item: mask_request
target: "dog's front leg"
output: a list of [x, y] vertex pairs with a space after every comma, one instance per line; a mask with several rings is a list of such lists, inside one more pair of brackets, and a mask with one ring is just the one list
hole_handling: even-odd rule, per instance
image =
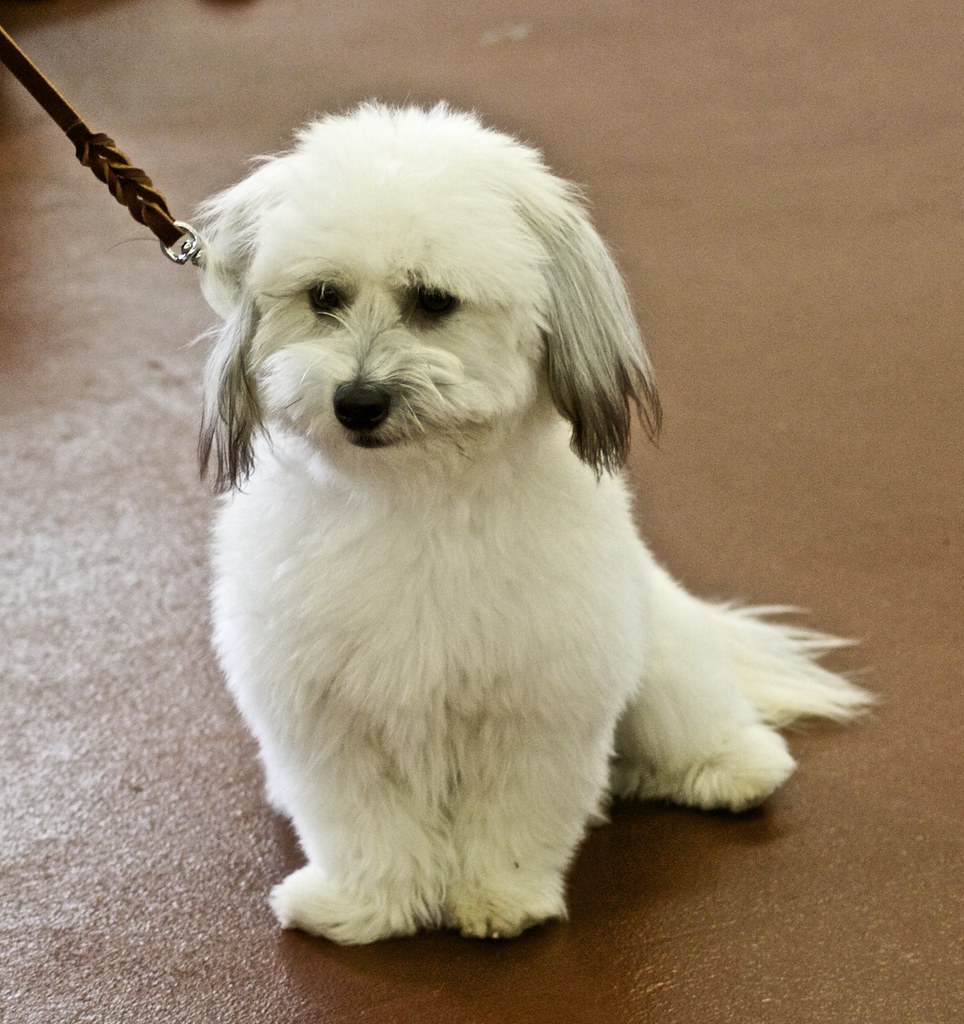
[[542, 723], [502, 721], [480, 732], [453, 816], [454, 839], [459, 860], [458, 876], [446, 899], [445, 923], [470, 937], [509, 938], [540, 922], [567, 916], [564, 893], [565, 873], [590, 818], [597, 811], [606, 776], [609, 725], [602, 726], [592, 737], [555, 734]]
[[363, 944], [440, 925], [444, 894], [453, 871], [451, 847], [439, 803], [405, 779], [382, 753], [347, 736], [336, 762], [301, 774], [305, 782], [290, 801], [291, 817], [309, 862], [273, 888], [271, 906], [283, 927], [300, 929], [345, 944]]

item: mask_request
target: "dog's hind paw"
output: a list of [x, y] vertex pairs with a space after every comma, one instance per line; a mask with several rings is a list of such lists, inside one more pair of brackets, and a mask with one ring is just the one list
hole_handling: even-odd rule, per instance
[[345, 893], [332, 885], [323, 871], [315, 866], [308, 865], [292, 873], [272, 889], [270, 906], [283, 929], [296, 929], [327, 938], [342, 945], [366, 944], [390, 937], [411, 934], [417, 930], [418, 923], [408, 908], [397, 904], [382, 896]]
[[796, 766], [783, 738], [773, 730], [761, 724], [755, 724], [744, 728], [722, 749], [691, 769], [687, 774], [683, 787], [687, 803], [704, 808], [719, 808], [741, 811], [759, 804], [776, 790], [789, 776]]
[[707, 753], [682, 768], [671, 770], [617, 762], [613, 767], [611, 784], [614, 792], [625, 797], [662, 800], [707, 810], [722, 809], [739, 812], [760, 804], [791, 775], [796, 765], [784, 740], [776, 731], [761, 723], [752, 723], [742, 727], [716, 750]]

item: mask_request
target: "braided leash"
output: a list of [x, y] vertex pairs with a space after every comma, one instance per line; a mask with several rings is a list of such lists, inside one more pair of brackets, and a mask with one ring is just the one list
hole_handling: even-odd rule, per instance
[[116, 200], [127, 208], [134, 219], [149, 229], [159, 240], [166, 256], [177, 264], [197, 263], [202, 253], [201, 239], [190, 225], [174, 219], [164, 198], [144, 171], [134, 165], [107, 134], [92, 132], [77, 113], [0, 25], [0, 59], [73, 143], [78, 160], [106, 184]]

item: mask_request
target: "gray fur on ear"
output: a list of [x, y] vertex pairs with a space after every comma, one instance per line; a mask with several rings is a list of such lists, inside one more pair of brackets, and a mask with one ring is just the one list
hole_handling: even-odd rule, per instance
[[619, 470], [628, 452], [631, 419], [630, 406], [634, 404], [648, 436], [655, 441], [661, 422], [661, 408], [651, 368], [622, 279], [608, 251], [575, 199], [569, 199], [549, 213], [524, 208], [520, 212], [542, 245], [548, 258], [543, 273], [549, 289], [545, 329], [549, 390], [556, 407], [572, 426], [572, 448], [598, 474]]
[[253, 469], [253, 440], [263, 425], [251, 364], [251, 344], [259, 323], [259, 313], [248, 287], [247, 274], [256, 243], [259, 217], [282, 194], [286, 172], [282, 161], [268, 160], [246, 179], [205, 203], [201, 210], [204, 251], [202, 262], [202, 289], [211, 307], [222, 317], [223, 325], [206, 335], [217, 339], [204, 372], [204, 403], [198, 449], [201, 474], [205, 475], [213, 453], [216, 465], [215, 488], [222, 492], [241, 485]]
[[262, 425], [259, 405], [248, 365], [251, 339], [257, 327], [258, 315], [254, 302], [249, 300], [242, 303], [216, 333], [217, 340], [205, 367], [203, 388], [204, 402], [198, 448], [199, 461], [202, 477], [206, 473], [213, 452], [216, 464], [215, 489], [222, 493], [242, 484], [253, 468], [253, 440]]

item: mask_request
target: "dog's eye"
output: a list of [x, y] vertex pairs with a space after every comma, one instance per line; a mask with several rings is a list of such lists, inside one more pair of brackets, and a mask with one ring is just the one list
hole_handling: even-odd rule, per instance
[[318, 314], [327, 314], [339, 309], [345, 304], [345, 297], [336, 287], [329, 282], [321, 282], [310, 289], [308, 295], [311, 306]]
[[444, 315], [452, 311], [457, 304], [457, 299], [452, 295], [441, 290], [419, 287], [416, 292], [416, 308], [421, 312], [430, 316], [436, 317]]

